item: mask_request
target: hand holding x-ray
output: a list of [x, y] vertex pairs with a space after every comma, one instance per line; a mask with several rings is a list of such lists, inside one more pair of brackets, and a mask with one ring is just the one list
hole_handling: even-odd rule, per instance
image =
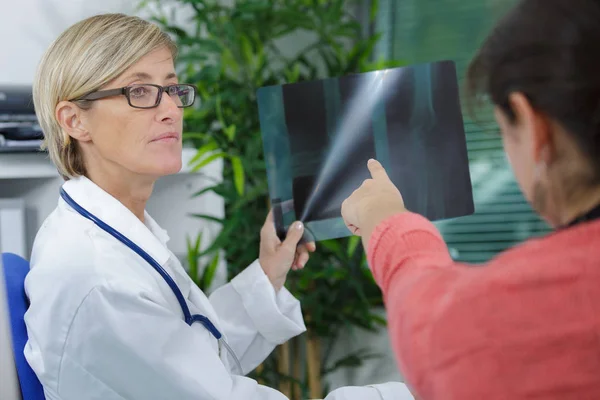
[[274, 213], [274, 224], [280, 238], [284, 238], [291, 224], [298, 219], [305, 225], [303, 241], [310, 242], [352, 235], [341, 217], [341, 205], [370, 175], [365, 167], [369, 158], [377, 159], [386, 171], [390, 180], [401, 192], [406, 208], [434, 220], [446, 219], [471, 214], [474, 210], [464, 128], [460, 106], [455, 64], [449, 60], [314, 81], [259, 88], [257, 93], [270, 196]]
[[290, 226], [288, 233], [283, 241], [279, 239], [276, 233], [273, 220], [273, 212], [270, 211], [262, 228], [261, 233], [259, 261], [262, 268], [277, 292], [283, 287], [290, 269], [295, 270], [302, 269], [309, 260], [309, 252], [313, 252], [317, 249], [314, 242], [299, 244], [304, 232], [304, 225], [298, 221]]

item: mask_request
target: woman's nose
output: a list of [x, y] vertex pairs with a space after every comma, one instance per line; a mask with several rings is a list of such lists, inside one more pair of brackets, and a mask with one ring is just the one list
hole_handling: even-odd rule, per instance
[[175, 119], [181, 117], [182, 113], [182, 109], [178, 107], [177, 100], [178, 99], [174, 98], [166, 93], [163, 94], [158, 107], [161, 111], [161, 120], [167, 118]]

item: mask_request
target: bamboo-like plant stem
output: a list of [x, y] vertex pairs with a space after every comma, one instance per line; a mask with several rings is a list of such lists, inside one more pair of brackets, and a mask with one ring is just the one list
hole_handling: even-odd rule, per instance
[[309, 333], [306, 346], [308, 373], [308, 382], [310, 394], [310, 397], [314, 399], [322, 399], [321, 367], [320, 346], [320, 339], [316, 335]]
[[[257, 366], [256, 371], [259, 375], [260, 374], [264, 371], [264, 364], [262, 363]], [[259, 379], [261, 378], [257, 379], [257, 383], [261, 385], [264, 385], [264, 383], [263, 379]]]
[[301, 400], [301, 388], [299, 383], [301, 380], [301, 370], [300, 347], [300, 340], [297, 336], [293, 340], [292, 355], [293, 359], [292, 376], [298, 381], [293, 384], [293, 400]]
[[279, 389], [281, 393], [285, 395], [286, 397], [291, 398], [292, 391], [291, 387], [291, 383], [288, 377], [290, 376], [290, 346], [288, 341], [278, 347], [278, 372], [282, 375], [286, 377], [280, 381]]

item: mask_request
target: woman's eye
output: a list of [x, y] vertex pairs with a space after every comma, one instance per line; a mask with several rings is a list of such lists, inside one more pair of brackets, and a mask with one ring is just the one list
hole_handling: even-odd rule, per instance
[[130, 91], [130, 95], [132, 95], [136, 97], [141, 97], [147, 95], [148, 93], [147, 89], [144, 87], [136, 87], [138, 88], [134, 88]]
[[168, 93], [170, 96], [181, 95], [181, 92], [179, 86], [172, 86], [168, 88]]

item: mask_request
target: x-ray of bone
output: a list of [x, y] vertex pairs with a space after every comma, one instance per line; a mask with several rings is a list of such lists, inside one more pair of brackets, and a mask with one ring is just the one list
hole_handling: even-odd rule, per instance
[[257, 91], [260, 121], [267, 170], [269, 190], [277, 232], [284, 237], [289, 225], [296, 220], [304, 221], [306, 227], [305, 240], [323, 240], [351, 235], [341, 219], [341, 203], [370, 176], [366, 165], [369, 157], [379, 160], [401, 192], [407, 208], [432, 220], [440, 220], [468, 215], [474, 212], [471, 182], [469, 173], [465, 134], [460, 106], [455, 64], [451, 60], [383, 70], [315, 81], [264, 87]]

